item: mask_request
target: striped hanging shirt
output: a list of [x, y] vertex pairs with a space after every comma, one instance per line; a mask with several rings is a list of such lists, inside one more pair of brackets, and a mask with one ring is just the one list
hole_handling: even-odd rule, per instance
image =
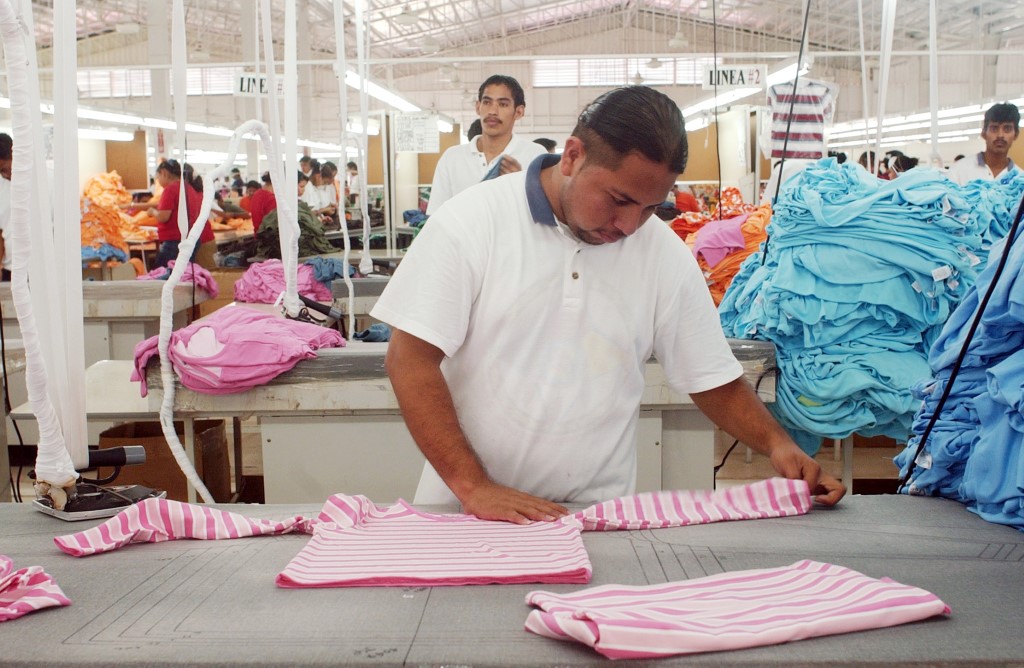
[[768, 99], [772, 115], [771, 134], [771, 158], [819, 159], [826, 156], [825, 127], [832, 119], [837, 89], [833, 84], [804, 79], [799, 79], [795, 94], [792, 82], [779, 83], [769, 88]]
[[892, 626], [950, 613], [950, 608], [932, 593], [886, 579], [875, 579], [844, 567], [804, 560], [785, 567], [731, 572], [687, 581], [639, 587], [616, 585], [599, 586], [568, 594], [535, 591], [527, 594], [526, 603], [540, 608], [529, 613], [524, 628], [541, 636], [583, 643], [608, 658], [646, 658], [748, 648], [809, 638]]

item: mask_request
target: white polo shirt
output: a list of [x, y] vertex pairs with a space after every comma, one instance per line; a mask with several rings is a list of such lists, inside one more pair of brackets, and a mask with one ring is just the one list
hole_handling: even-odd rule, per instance
[[[674, 389], [684, 393], [708, 390], [735, 380], [742, 372], [725, 339], [703, 277], [688, 247], [661, 221], [653, 217], [633, 235], [616, 243], [598, 246], [580, 242], [556, 221], [538, 180], [542, 166], [556, 163], [560, 156], [544, 154], [525, 171], [482, 183], [456, 196], [425, 225], [370, 315], [440, 348], [447, 356], [442, 366], [462, 428], [493, 480], [557, 502], [597, 502], [632, 493], [635, 487], [638, 409], [645, 384], [645, 364], [654, 352]], [[415, 498], [416, 503], [455, 503], [455, 498], [428, 463]]]
[[[436, 167], [427, 209], [427, 215], [433, 215], [443, 203], [464, 190], [480, 182], [492, 167], [497, 164], [499, 156], [488, 162], [485, 154], [478, 149], [479, 136], [468, 143], [451, 147], [443, 153]], [[544, 147], [513, 134], [512, 138], [501, 155], [509, 155], [515, 158], [525, 170], [536, 156], [547, 153]]]
[[968, 155], [951, 165], [946, 174], [949, 179], [962, 186], [973, 180], [995, 180], [1004, 174], [1017, 170], [1011, 159], [1007, 167], [995, 175], [984, 160], [984, 152], [979, 152], [973, 159]]
[[329, 203], [324, 200], [320, 187], [308, 182], [299, 201], [305, 202], [314, 212], [324, 207]]

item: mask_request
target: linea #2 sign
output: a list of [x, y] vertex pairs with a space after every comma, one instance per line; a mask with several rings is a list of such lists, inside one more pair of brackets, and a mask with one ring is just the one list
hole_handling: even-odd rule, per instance
[[732, 65], [708, 66], [703, 67], [702, 90], [725, 90], [752, 87], [765, 87], [767, 77], [767, 66], [763, 64], [736, 64]]

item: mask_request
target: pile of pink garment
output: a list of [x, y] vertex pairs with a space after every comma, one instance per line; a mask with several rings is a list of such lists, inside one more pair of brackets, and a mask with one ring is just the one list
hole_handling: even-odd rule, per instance
[[[203, 290], [212, 299], [218, 298], [219, 288], [211, 273], [203, 267], [194, 263], [189, 262], [180, 279], [180, 283], [192, 283], [199, 289]], [[136, 280], [167, 280], [175, 264], [175, 260], [171, 260], [166, 267], [159, 267], [142, 276], [138, 276]]]
[[[235, 284], [234, 297], [236, 301], [251, 303], [275, 303], [285, 288], [285, 281], [283, 263], [279, 260], [274, 259], [251, 265]], [[316, 279], [313, 267], [303, 263], [297, 267], [297, 292], [305, 297], [324, 302], [330, 302], [333, 298], [330, 288]]]
[[44, 608], [70, 605], [70, 601], [65, 595], [57, 583], [39, 565], [14, 570], [11, 559], [0, 553], [0, 622], [11, 620]]
[[[168, 352], [173, 368], [184, 387], [207, 394], [225, 394], [241, 392], [263, 384], [294, 367], [299, 361], [316, 357], [318, 349], [326, 347], [342, 347], [346, 342], [339, 332], [316, 325], [267, 314], [242, 306], [222, 308], [182, 329], [172, 332]], [[131, 380], [141, 382], [140, 393], [144, 398], [148, 393], [145, 370], [150, 358], [158, 354], [158, 335], [140, 342], [134, 350], [135, 362]]]

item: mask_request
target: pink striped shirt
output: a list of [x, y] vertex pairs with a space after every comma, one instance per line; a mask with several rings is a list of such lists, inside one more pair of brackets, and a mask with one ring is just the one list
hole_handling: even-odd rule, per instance
[[332, 495], [314, 520], [297, 516], [281, 522], [257, 520], [210, 507], [152, 498], [129, 508], [95, 528], [54, 539], [59, 548], [75, 557], [116, 549], [132, 542], [158, 542], [180, 538], [223, 539], [294, 532], [313, 533], [313, 538], [276, 578], [280, 587], [448, 585], [504, 583], [588, 583], [592, 569], [580, 535], [580, 530], [627, 530], [661, 528], [733, 520], [791, 516], [808, 512], [812, 504], [806, 483], [778, 478], [717, 492], [685, 491], [647, 493], [600, 503], [556, 522], [540, 522], [524, 525], [487, 521], [469, 515], [425, 513], [400, 500], [386, 509], [377, 506], [364, 496]]
[[640, 587], [605, 585], [563, 595], [536, 590], [527, 595], [526, 602], [539, 608], [530, 613], [524, 627], [529, 631], [549, 638], [581, 642], [610, 658], [645, 658], [747, 648], [809, 638], [892, 626], [950, 613], [950, 608], [932, 593], [884, 578], [875, 579], [844, 567], [804, 560], [785, 567], [731, 572], [688, 581]]
[[774, 478], [720, 491], [665, 491], [645, 493], [624, 497], [592, 506], [573, 516], [582, 523], [584, 530], [633, 530], [674, 527], [725, 521], [762, 519], [806, 514], [811, 508], [812, 502], [806, 481]]
[[506, 584], [542, 582], [551, 583], [589, 583], [592, 570], [577, 522], [538, 522], [526, 525], [481, 520], [472, 516], [429, 513], [417, 510], [402, 500], [385, 509], [378, 508], [363, 497], [345, 497], [335, 494], [325, 505], [310, 541], [276, 578], [280, 587], [311, 587]]
[[40, 566], [31, 566], [14, 571], [12, 559], [4, 555], [0, 555], [0, 622], [12, 620], [32, 612], [49, 607], [57, 607], [70, 605], [71, 601], [66, 597], [57, 583]]

